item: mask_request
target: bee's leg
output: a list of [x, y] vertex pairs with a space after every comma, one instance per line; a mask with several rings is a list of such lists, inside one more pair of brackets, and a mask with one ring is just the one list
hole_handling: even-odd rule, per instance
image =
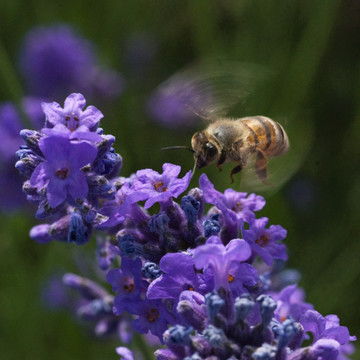
[[222, 171], [221, 165], [223, 165], [226, 159], [226, 154], [225, 152], [221, 152], [220, 157], [217, 163], [217, 165], [216, 165], [220, 172], [221, 171]]
[[241, 166], [243, 165], [238, 165], [232, 169], [230, 175], [231, 180], [231, 184], [235, 182], [234, 181], [233, 175], [241, 171], [243, 167]]
[[269, 184], [267, 181], [267, 170], [266, 165], [267, 167], [267, 161], [265, 157], [262, 152], [258, 151], [256, 157], [255, 167], [256, 173], [259, 178], [263, 183], [268, 185]]

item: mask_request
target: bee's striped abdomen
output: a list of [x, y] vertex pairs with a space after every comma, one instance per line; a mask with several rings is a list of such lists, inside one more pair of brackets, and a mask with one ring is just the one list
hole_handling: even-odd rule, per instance
[[252, 137], [253, 137], [256, 145], [256, 148], [262, 152], [268, 157], [276, 156], [282, 154], [288, 150], [289, 144], [288, 138], [286, 133], [280, 124], [267, 117], [261, 116], [255, 116], [253, 117], [248, 117], [240, 119], [249, 129]]

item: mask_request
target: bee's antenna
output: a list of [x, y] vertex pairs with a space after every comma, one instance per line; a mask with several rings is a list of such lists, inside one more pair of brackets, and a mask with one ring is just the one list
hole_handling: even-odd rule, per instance
[[161, 148], [161, 150], [165, 150], [180, 149], [185, 149], [193, 153], [195, 152], [191, 147], [185, 146], [172, 146], [170, 147], [165, 147]]

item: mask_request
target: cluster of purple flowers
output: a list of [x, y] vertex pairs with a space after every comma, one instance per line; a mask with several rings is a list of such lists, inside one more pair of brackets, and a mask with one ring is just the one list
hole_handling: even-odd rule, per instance
[[[163, 346], [154, 353], [157, 360], [206, 360], [248, 359], [258, 360], [343, 359], [353, 350], [350, 341], [356, 340], [334, 315], [323, 316], [304, 300], [303, 291], [293, 284], [288, 286], [288, 273], [284, 271], [282, 276], [276, 272], [276, 264], [287, 259], [286, 246], [282, 243], [288, 232], [279, 225], [268, 225], [269, 219], [265, 217], [256, 218], [256, 213], [265, 206], [265, 199], [259, 195], [242, 193], [229, 189], [222, 193], [216, 190], [205, 174], [200, 177], [198, 188], [188, 189], [191, 178], [191, 171], [180, 177], [180, 166], [164, 163], [162, 174], [150, 169], [140, 170], [128, 178], [118, 177], [122, 158], [113, 151], [113, 136], [106, 136], [98, 126], [103, 114], [91, 105], [84, 110], [85, 100], [81, 94], [72, 94], [66, 100], [63, 109], [56, 103], [46, 103], [42, 105], [46, 118], [45, 127], [39, 132], [24, 130], [20, 133], [27, 144], [18, 151], [19, 160], [15, 166], [28, 178], [23, 187], [28, 199], [38, 205], [37, 217], [51, 219], [51, 224], [38, 225], [31, 230], [30, 236], [37, 241], [44, 243], [53, 239], [83, 244], [88, 240], [93, 229], [97, 229], [97, 262], [115, 294], [111, 294], [96, 282], [73, 274], [65, 274], [64, 279], [65, 284], [78, 290], [84, 300], [77, 310], [80, 317], [95, 322], [95, 332], [99, 335], [117, 333], [124, 344], [129, 343], [134, 332], [155, 335]], [[135, 358], [130, 350], [122, 346], [116, 349], [122, 359], [130, 360]], [[185, 192], [179, 201], [174, 201]]]
[[125, 81], [121, 75], [113, 70], [101, 67], [98, 63], [94, 46], [91, 42], [82, 37], [70, 26], [63, 24], [54, 26], [33, 28], [25, 35], [19, 54], [19, 68], [26, 87], [23, 91], [27, 94], [21, 101], [21, 107], [20, 111], [13, 102], [8, 101], [0, 104], [0, 128], [3, 135], [3, 140], [0, 145], [0, 167], [2, 175], [0, 182], [0, 210], [16, 209], [23, 204], [23, 196], [19, 197], [20, 181], [16, 181], [12, 164], [14, 160], [14, 153], [21, 143], [18, 135], [27, 119], [27, 127], [31, 124], [34, 129], [42, 129], [44, 115], [41, 106], [41, 102], [58, 98], [62, 99], [68, 94], [74, 91], [84, 91], [91, 97], [101, 101], [114, 98], [123, 91]]
[[97, 211], [98, 206], [102, 199], [113, 199], [115, 195], [115, 190], [109, 179], [115, 176], [121, 168], [122, 162], [120, 155], [116, 154], [112, 146], [115, 140], [113, 136], [103, 134], [103, 130], [98, 127], [100, 119], [104, 116], [95, 106], [89, 106], [85, 109], [85, 99], [81, 94], [73, 93], [65, 101], [63, 109], [58, 103], [41, 103], [46, 118], [44, 127], [41, 131], [23, 130], [19, 133], [25, 142], [17, 153], [19, 159], [15, 165], [19, 172], [29, 179], [23, 185], [23, 190], [26, 194], [29, 201], [38, 206], [36, 216], [40, 219], [50, 219], [51, 223], [38, 225], [31, 230], [30, 236], [39, 242], [46, 243], [53, 239], [83, 244], [89, 239], [93, 225], [100, 222], [104, 219]]

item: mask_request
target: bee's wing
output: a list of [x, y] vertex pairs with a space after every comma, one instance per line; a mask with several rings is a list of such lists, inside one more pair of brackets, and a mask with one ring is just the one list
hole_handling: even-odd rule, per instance
[[158, 87], [157, 90], [158, 95], [177, 98], [190, 111], [203, 119], [211, 121], [226, 116], [231, 106], [244, 101], [249, 94], [253, 91], [258, 84], [260, 80], [267, 76], [267, 72], [263, 66], [247, 63], [231, 61], [217, 60], [212, 59], [200, 64], [193, 65], [182, 70], [176, 73]]
[[287, 153], [276, 157], [267, 159], [267, 182], [270, 184], [265, 184], [257, 177], [255, 169], [255, 158], [252, 158], [243, 170], [240, 178], [238, 187], [241, 191], [248, 192], [255, 192], [270, 195], [278, 191], [294, 174], [300, 167], [308, 154], [313, 138], [314, 132], [312, 123], [303, 119], [301, 121], [295, 117], [288, 116], [284, 119], [279, 118], [275, 119], [280, 122], [284, 127], [290, 141], [290, 146]]

